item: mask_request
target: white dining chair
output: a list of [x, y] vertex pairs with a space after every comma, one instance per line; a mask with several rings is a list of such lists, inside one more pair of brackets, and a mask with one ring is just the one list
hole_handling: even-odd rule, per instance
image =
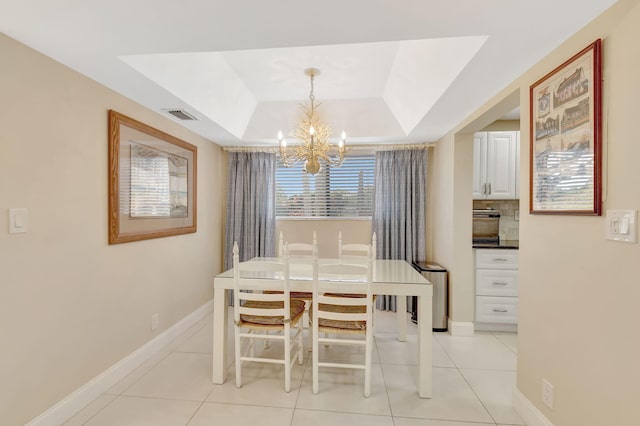
[[[372, 276], [372, 251], [369, 250], [366, 265], [344, 264], [320, 264], [316, 258], [313, 264], [313, 298], [310, 319], [312, 324], [313, 338], [312, 356], [313, 394], [319, 394], [319, 368], [324, 367], [364, 369], [364, 396], [369, 397], [371, 386], [371, 372], [373, 337], [373, 313]], [[318, 348], [320, 344], [332, 344], [364, 346], [365, 350], [363, 363], [344, 363], [320, 361]], [[352, 277], [360, 282], [354, 288], [350, 287], [348, 291], [351, 297], [329, 293], [335, 290], [336, 280], [331, 280], [331, 276]], [[344, 334], [352, 336], [359, 334], [364, 335], [364, 339], [327, 337], [336, 334]], [[325, 333], [324, 337], [320, 337], [320, 333]]]
[[280, 232], [279, 241], [279, 256], [282, 251], [285, 242], [288, 244], [289, 256], [292, 257], [296, 257], [300, 256], [311, 257], [313, 252], [313, 248], [317, 243], [317, 236], [315, 230], [313, 233], [313, 238], [311, 243], [285, 241], [282, 231]]
[[[338, 256], [340, 263], [345, 263], [366, 261], [370, 249], [374, 260], [376, 258], [377, 240], [375, 231], [372, 236], [371, 245], [358, 243], [344, 244], [342, 238], [342, 233], [339, 231], [338, 240]], [[376, 310], [374, 304], [373, 317], [373, 324], [376, 324]], [[358, 296], [350, 294], [346, 294], [347, 297], [358, 297]], [[376, 297], [374, 294], [374, 302], [376, 301]]]
[[[304, 311], [304, 301], [291, 299], [289, 287], [289, 267], [287, 247], [283, 247], [283, 254], [277, 262], [239, 262], [238, 245], [234, 243], [233, 254], [234, 304], [235, 357], [236, 385], [239, 389], [242, 385], [242, 362], [258, 362], [283, 364], [285, 372], [285, 391], [290, 393], [291, 383], [291, 371], [293, 364], [293, 359], [297, 357], [298, 364], [303, 364], [303, 341], [302, 318]], [[270, 340], [282, 340], [284, 345], [284, 353], [281, 359], [268, 358], [255, 356], [255, 339]], [[248, 346], [243, 353], [243, 341], [248, 341]], [[269, 334], [268, 331], [277, 331], [279, 334]]]
[[[299, 257], [312, 258], [317, 251], [317, 238], [316, 231], [314, 231], [312, 242], [311, 244], [305, 243], [291, 243], [284, 240], [283, 232], [280, 232], [279, 241], [279, 253], [281, 253], [285, 244], [286, 244], [288, 248], [289, 256], [297, 258]], [[308, 313], [312, 298], [312, 293], [310, 292], [291, 292], [291, 299], [301, 300], [305, 302], [305, 316], [303, 319], [303, 325], [308, 327]], [[309, 327], [308, 346], [308, 350], [311, 350], [312, 336]], [[268, 342], [265, 342], [265, 348], [268, 347]]]
[[371, 245], [367, 244], [357, 243], [344, 244], [342, 237], [342, 232], [339, 232], [338, 239], [338, 259], [343, 260], [350, 258], [367, 258], [369, 250], [372, 247], [374, 259], [376, 255], [376, 235], [374, 231], [372, 238]]

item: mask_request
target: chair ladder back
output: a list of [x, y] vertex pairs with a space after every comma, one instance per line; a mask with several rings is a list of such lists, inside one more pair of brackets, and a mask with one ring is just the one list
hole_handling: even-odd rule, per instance
[[376, 235], [374, 231], [371, 244], [354, 243], [350, 244], [344, 244], [342, 238], [342, 234], [343, 233], [339, 232], [338, 239], [338, 259], [358, 257], [365, 258], [368, 256], [369, 249], [372, 248], [373, 250], [373, 258], [377, 257], [376, 256]]
[[[313, 247], [317, 245], [317, 235], [315, 230], [313, 233], [313, 239], [311, 244], [305, 243], [288, 243], [288, 252], [290, 257], [293, 254], [297, 254], [305, 256], [311, 256], [313, 252]], [[285, 244], [283, 234], [281, 231], [280, 236], [279, 246], [280, 248], [279, 252], [282, 256], [282, 249]]]
[[[373, 312], [372, 277], [373, 254], [372, 247], [369, 247], [366, 266], [349, 264], [331, 264], [319, 265], [318, 259], [314, 256], [313, 267], [313, 308], [312, 392], [316, 395], [319, 391], [319, 367], [334, 367], [360, 369], [364, 369], [365, 373], [364, 386], [364, 396], [369, 397], [371, 385], [371, 364], [373, 340]], [[365, 346], [364, 362], [362, 364], [351, 362], [346, 363], [320, 361], [318, 352], [320, 343]], [[365, 281], [346, 286], [344, 294], [336, 293], [336, 281], [326, 274], [332, 274], [340, 277], [342, 282], [345, 277], [358, 275], [358, 271], [360, 276], [365, 276]], [[327, 333], [354, 334], [364, 334], [364, 340], [358, 339], [339, 339], [319, 336], [321, 331]], [[365, 297], [354, 297], [349, 294], [364, 294]], [[354, 292], [353, 287], [361, 287]]]
[[[289, 260], [287, 244], [283, 243], [282, 254], [278, 262], [251, 261], [244, 263], [239, 263], [239, 250], [235, 241], [233, 249], [234, 317], [234, 328], [236, 387], [242, 387], [242, 362], [276, 363], [285, 365], [284, 377], [285, 391], [290, 392], [293, 360], [297, 359], [299, 366], [303, 363], [302, 321], [301, 321], [303, 306], [298, 302], [291, 303], [289, 281]], [[255, 340], [262, 340], [265, 348], [271, 340], [282, 341], [284, 346], [283, 356], [279, 359], [261, 356], [256, 351]], [[241, 277], [242, 270], [253, 272]], [[269, 334], [270, 330], [279, 332], [274, 334]]]
[[[314, 265], [314, 299], [317, 303], [313, 308], [318, 318], [322, 318], [340, 321], [367, 321], [371, 319], [372, 315], [372, 290], [371, 286], [372, 278], [372, 269], [371, 248], [369, 246], [367, 262], [367, 266], [347, 264], [334, 264]], [[343, 277], [364, 277], [365, 281], [358, 284], [355, 291], [351, 285], [348, 291], [349, 294], [362, 294], [364, 298], [354, 297], [336, 297], [335, 294], [335, 289], [331, 291], [334, 295], [330, 296], [324, 295], [324, 292], [330, 290], [325, 287], [335, 284], [327, 275], [331, 275]], [[351, 311], [353, 312], [335, 312], [325, 309], [331, 306], [355, 307], [359, 306], [365, 308], [365, 312]]]
[[[289, 271], [288, 252], [286, 242], [283, 251], [284, 255], [281, 262], [257, 262], [239, 263], [239, 247], [235, 241], [233, 250], [234, 292], [234, 322], [239, 323], [241, 315], [266, 316], [272, 316], [283, 317], [286, 324], [290, 319], [290, 304]], [[262, 302], [282, 302], [284, 307], [277, 309], [264, 309], [260, 307], [247, 307], [241, 302], [245, 301]], [[267, 279], [243, 278], [241, 272], [252, 272], [273, 275]], [[269, 282], [269, 289], [275, 293], [266, 293], [262, 291], [251, 291], [256, 289], [255, 281], [262, 283]]]

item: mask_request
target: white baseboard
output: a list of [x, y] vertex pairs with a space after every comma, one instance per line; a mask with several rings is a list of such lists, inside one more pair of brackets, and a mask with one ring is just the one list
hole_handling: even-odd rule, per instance
[[448, 324], [449, 331], [452, 336], [463, 336], [468, 337], [474, 335], [474, 322], [456, 322], [449, 319]]
[[512, 324], [490, 323], [485, 323], [475, 322], [475, 331], [489, 331], [506, 332], [517, 333], [517, 324]]
[[207, 315], [213, 311], [213, 299], [212, 299], [154, 338], [73, 392], [53, 406], [29, 422], [26, 426], [50, 426], [59, 425], [63, 423], [130, 373], [140, 366], [167, 345], [175, 338]]
[[520, 416], [528, 426], [554, 426], [518, 389], [514, 389], [512, 404], [514, 409]]

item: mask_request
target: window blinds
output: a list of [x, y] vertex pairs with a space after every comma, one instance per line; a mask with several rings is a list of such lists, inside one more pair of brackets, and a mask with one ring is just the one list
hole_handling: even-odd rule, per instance
[[283, 166], [279, 159], [276, 172], [276, 216], [281, 217], [371, 217], [373, 210], [373, 194], [375, 155], [355, 155], [346, 157], [341, 167], [328, 166], [323, 164], [320, 172], [315, 175], [309, 175], [303, 172], [303, 162], [289, 168]]

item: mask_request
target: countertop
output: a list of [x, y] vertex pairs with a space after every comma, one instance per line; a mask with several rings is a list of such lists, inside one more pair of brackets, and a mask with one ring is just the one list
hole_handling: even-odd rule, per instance
[[488, 243], [474, 244], [472, 246], [473, 248], [482, 249], [519, 249], [519, 240], [502, 240], [498, 243], [492, 243], [486, 244]]

